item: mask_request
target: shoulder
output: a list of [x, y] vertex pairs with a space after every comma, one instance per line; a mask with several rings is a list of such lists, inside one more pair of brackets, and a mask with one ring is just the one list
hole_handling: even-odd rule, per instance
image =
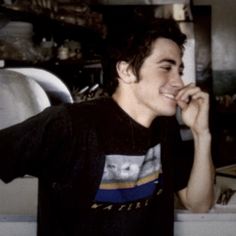
[[81, 120], [82, 121], [88, 121], [93, 120], [106, 113], [109, 109], [107, 109], [110, 105], [111, 104], [110, 97], [103, 97], [105, 98], [101, 98], [88, 101], [79, 103], [67, 104], [64, 106], [66, 110], [67, 114], [68, 113], [72, 120], [76, 118], [77, 122]]
[[104, 97], [106, 98], [101, 98], [83, 102], [79, 103], [68, 104], [64, 105], [64, 109], [66, 114], [67, 114], [68, 118], [72, 124], [72, 127], [78, 129], [90, 129], [91, 127], [95, 127], [98, 125], [102, 125], [100, 124], [104, 119], [101, 117], [106, 117], [110, 111], [109, 107], [111, 102], [109, 97]]

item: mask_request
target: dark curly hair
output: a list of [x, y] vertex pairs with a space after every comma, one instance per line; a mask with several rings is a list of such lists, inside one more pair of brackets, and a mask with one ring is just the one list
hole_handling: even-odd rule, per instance
[[116, 67], [117, 62], [122, 61], [128, 62], [134, 73], [138, 77], [140, 69], [146, 57], [150, 55], [152, 47], [152, 44], [156, 39], [161, 37], [173, 40], [179, 47], [183, 50], [186, 39], [186, 35], [182, 33], [179, 27], [177, 22], [172, 19], [155, 18], [146, 20], [142, 18], [129, 21], [126, 25], [123, 25], [114, 29], [110, 35], [108, 35], [105, 41], [105, 51], [103, 63], [103, 73], [105, 84], [107, 91], [110, 95], [115, 91], [118, 84], [118, 76], [117, 72]]

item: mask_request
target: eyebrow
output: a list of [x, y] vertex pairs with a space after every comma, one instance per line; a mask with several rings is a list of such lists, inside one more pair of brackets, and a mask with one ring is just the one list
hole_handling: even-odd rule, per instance
[[[163, 58], [165, 59], [163, 59], [157, 62], [160, 63], [167, 62], [171, 64], [176, 65], [177, 64], [175, 60], [171, 59]], [[183, 62], [181, 62], [180, 67], [182, 69], [184, 69], [184, 65]]]

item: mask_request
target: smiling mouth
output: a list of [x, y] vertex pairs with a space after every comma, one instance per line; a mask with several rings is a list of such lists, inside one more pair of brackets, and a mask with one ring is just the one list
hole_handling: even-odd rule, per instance
[[174, 95], [172, 94], [163, 93], [162, 95], [169, 99], [176, 101], [176, 99]]

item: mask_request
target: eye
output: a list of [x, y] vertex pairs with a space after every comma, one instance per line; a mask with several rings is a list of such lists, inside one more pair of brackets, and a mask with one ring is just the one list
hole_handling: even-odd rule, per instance
[[170, 71], [171, 69], [171, 67], [161, 67], [165, 70]]
[[164, 65], [160, 67], [162, 68], [161, 69], [165, 71], [169, 71], [173, 68], [169, 65]]

